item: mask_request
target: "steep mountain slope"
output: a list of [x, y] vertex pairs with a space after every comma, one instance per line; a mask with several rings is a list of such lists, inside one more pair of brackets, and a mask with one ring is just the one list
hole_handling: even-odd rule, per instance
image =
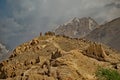
[[83, 37], [87, 35], [88, 34], [97, 27], [98, 27], [98, 25], [92, 18], [88, 17], [90, 18], [87, 18], [86, 17], [84, 18], [79, 19], [81, 18], [75, 18], [62, 25], [59, 26], [55, 31], [56, 34], [63, 35], [75, 38], [76, 37]]
[[8, 51], [4, 45], [0, 43], [0, 61], [4, 59], [5, 57], [6, 59], [6, 56], [8, 52]]
[[94, 30], [89, 34], [85, 37], [85, 38], [95, 41], [101, 42], [110, 46], [113, 48], [114, 48], [120, 51], [120, 18], [119, 18], [112, 20], [112, 21], [100, 26], [100, 27]]
[[97, 44], [99, 43], [92, 42], [82, 39], [75, 39], [64, 36], [58, 36], [60, 35], [55, 36], [54, 33], [47, 32], [44, 37], [42, 36], [38, 37], [28, 42], [24, 43], [16, 48], [8, 59], [0, 63], [0, 77], [1, 79], [12, 80], [96, 80], [95, 73], [97, 69], [99, 66], [109, 68], [115, 69], [119, 71], [120, 71], [120, 67], [118, 66], [120, 63], [120, 54], [106, 46], [102, 44]]

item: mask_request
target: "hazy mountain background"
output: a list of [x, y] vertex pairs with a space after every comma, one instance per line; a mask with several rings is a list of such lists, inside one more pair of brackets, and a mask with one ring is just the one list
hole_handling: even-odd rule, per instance
[[10, 47], [8, 48], [14, 48], [21, 43], [30, 39], [38, 35], [39, 33], [40, 32], [44, 32], [56, 28], [58, 24], [59, 25], [62, 24], [70, 19], [74, 18], [75, 17], [87, 17], [87, 16], [91, 17], [96, 20], [100, 24], [106, 21], [109, 21], [120, 16], [120, 1], [118, 0], [0, 0], [0, 40], [8, 46]]
[[9, 55], [8, 54], [9, 50], [7, 50], [6, 46], [0, 43], [0, 61], [8, 57]]

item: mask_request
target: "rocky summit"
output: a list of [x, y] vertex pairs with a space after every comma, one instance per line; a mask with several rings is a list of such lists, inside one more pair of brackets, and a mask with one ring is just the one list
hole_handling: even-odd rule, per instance
[[109, 68], [117, 70], [119, 73], [120, 69], [120, 54], [114, 50], [113, 50], [105, 45], [98, 43], [89, 41], [84, 39], [78, 38], [70, 38], [66, 36], [55, 35], [54, 33], [50, 32], [49, 32], [44, 35], [40, 35], [40, 36], [35, 38], [32, 40], [22, 44], [17, 47], [11, 54], [9, 58], [5, 60], [0, 63], [0, 79], [2, 80], [6, 79], [4, 80], [97, 80], [97, 78], [95, 75], [95, 73], [99, 66], [100, 67]]
[[75, 18], [77, 17], [74, 18], [71, 20], [67, 22], [62, 25], [59, 25], [57, 29], [55, 31], [56, 34], [59, 35], [57, 34], [62, 35], [68, 36], [73, 38], [80, 37], [78, 38], [86, 36], [88, 34], [92, 31], [99, 26], [96, 21], [89, 17], [87, 18], [88, 17], [80, 18]]

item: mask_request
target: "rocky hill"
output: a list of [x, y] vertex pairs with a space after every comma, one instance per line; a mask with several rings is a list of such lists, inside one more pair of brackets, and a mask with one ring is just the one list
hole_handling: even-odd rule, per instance
[[120, 51], [120, 18], [116, 18], [118, 19], [115, 19], [109, 22], [104, 24], [105, 25], [102, 25], [94, 30], [89, 34], [84, 38], [86, 38], [94, 41], [101, 42], [110, 46], [113, 48], [114, 48], [119, 51]]
[[95, 75], [96, 70], [100, 67], [115, 69], [118, 71], [120, 71], [120, 54], [117, 52], [102, 44], [89, 41], [84, 39], [72, 38], [71, 38], [64, 36], [56, 35], [55, 37], [54, 33], [48, 32], [43, 36], [41, 35], [28, 42], [22, 44], [15, 49], [14, 50], [9, 58], [0, 63], [0, 79], [4, 80], [97, 80], [97, 78]]
[[8, 51], [4, 45], [0, 43], [0, 61], [6, 58]]
[[62, 25], [59, 26], [55, 31], [56, 34], [59, 35], [57, 34], [62, 35], [68, 36], [73, 38], [77, 37], [81, 38], [79, 37], [84, 37], [85, 36], [95, 29], [97, 26], [98, 28], [98, 26], [97, 22], [92, 19], [93, 18], [87, 17], [89, 18], [83, 17], [85, 18], [75, 18]]

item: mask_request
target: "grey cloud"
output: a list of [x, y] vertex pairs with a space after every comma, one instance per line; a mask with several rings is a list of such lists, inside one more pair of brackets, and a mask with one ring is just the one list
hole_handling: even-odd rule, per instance
[[[0, 39], [12, 47], [12, 48], [21, 43], [30, 39], [39, 34], [39, 32], [45, 32], [49, 30], [52, 30], [56, 26], [62, 24], [72, 18], [77, 17], [87, 17], [89, 16], [98, 21], [96, 22], [103, 23], [104, 21], [108, 21], [120, 16], [120, 12], [118, 3], [120, 1], [118, 0], [6, 0], [7, 2], [7, 9], [8, 13], [5, 18], [0, 19]], [[115, 4], [111, 6], [110, 4], [113, 3]], [[118, 7], [112, 7], [115, 6], [115, 5], [117, 4], [117, 6]], [[0, 13], [0, 17], [2, 16]]]
[[113, 2], [111, 3], [106, 5], [106, 7], [113, 7], [120, 8], [120, 3], [117, 3]]

